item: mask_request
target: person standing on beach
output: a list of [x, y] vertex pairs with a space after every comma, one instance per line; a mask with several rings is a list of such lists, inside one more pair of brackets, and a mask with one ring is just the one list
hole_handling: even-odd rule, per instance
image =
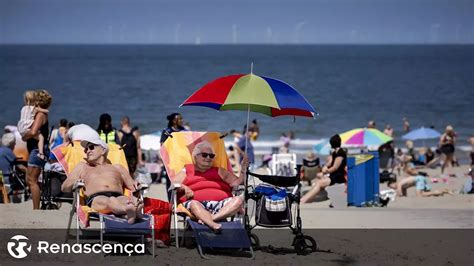
[[474, 136], [472, 136], [469, 138], [469, 142], [471, 146], [470, 159], [471, 157], [471, 169], [474, 165]]
[[[42, 160], [38, 157], [39, 149], [37, 136], [41, 134], [46, 141], [49, 134], [48, 113], [39, 112], [35, 115], [33, 124], [29, 130], [21, 137], [27, 144], [27, 148], [29, 153], [28, 164], [26, 175], [27, 179], [27, 183], [30, 189], [33, 205], [33, 209], [39, 209], [40, 205], [40, 194], [41, 196], [40, 188], [38, 184], [38, 179], [42, 169], [47, 161]], [[51, 105], [52, 99], [51, 95], [45, 90], [36, 90], [37, 103], [41, 108], [46, 109]]]
[[125, 154], [130, 174], [133, 178], [135, 172], [137, 168], [137, 163], [139, 167], [145, 164], [142, 161], [142, 154], [140, 146], [140, 135], [138, 127], [130, 127], [130, 120], [128, 116], [124, 116], [121, 120], [121, 128], [118, 132], [118, 137]]
[[160, 140], [160, 144], [163, 144], [170, 135], [174, 132], [186, 131], [185, 127], [184, 126], [184, 120], [181, 114], [179, 113], [173, 113], [167, 116], [168, 123], [167, 128], [163, 129]]
[[367, 128], [371, 128], [375, 129], [376, 128], [376, 124], [375, 121], [371, 120], [368, 122]]
[[251, 132], [251, 139], [252, 141], [256, 141], [260, 133], [259, 126], [256, 119], [253, 119], [251, 123], [249, 128], [249, 132]]
[[111, 116], [107, 113], [101, 114], [101, 115], [99, 119], [99, 125], [97, 129], [97, 133], [98, 132], [101, 139], [107, 143], [113, 143], [115, 144], [119, 142], [117, 134], [116, 129], [112, 127], [112, 120]]
[[455, 136], [453, 127], [450, 125], [448, 125], [445, 130], [445, 132], [441, 135], [439, 143], [439, 146], [440, 150], [444, 156], [443, 164], [441, 168], [441, 174], [443, 174], [446, 167], [450, 166], [450, 176], [455, 176], [452, 172], [453, 162], [453, 158], [455, 150], [455, 144], [456, 138]]
[[392, 129], [390, 124], [387, 124], [385, 128], [383, 133], [391, 137], [393, 137], [393, 127]]
[[[246, 155], [250, 164], [254, 164], [255, 160], [254, 153], [254, 149], [250, 138], [252, 133], [249, 131], [245, 136], [246, 132], [243, 132], [243, 136], [239, 139], [239, 141], [235, 147], [236, 148], [238, 152], [236, 153], [237, 155], [238, 162], [242, 162], [242, 160], [244, 157], [244, 155]], [[247, 150], [246, 147], [246, 143], [247, 145]]]
[[[51, 150], [58, 146], [64, 142], [65, 136], [67, 130], [68, 120], [63, 118], [63, 119], [60, 120], [58, 128], [53, 130], [51, 134], [49, 143], [50, 149]], [[53, 156], [51, 153], [50, 158], [53, 159], [54, 155]]]
[[410, 130], [410, 124], [406, 117], [403, 117], [403, 131], [405, 132], [409, 132]]
[[[42, 112], [47, 114], [49, 111], [45, 108], [41, 108], [37, 103], [37, 93], [31, 90], [24, 93], [24, 101], [25, 105], [22, 107], [21, 112], [20, 119], [17, 126], [19, 132], [23, 137], [26, 132], [30, 129], [34, 122], [34, 118], [38, 112]], [[46, 160], [44, 150], [46, 145], [45, 140], [42, 135], [38, 135], [38, 155], [42, 160]]]

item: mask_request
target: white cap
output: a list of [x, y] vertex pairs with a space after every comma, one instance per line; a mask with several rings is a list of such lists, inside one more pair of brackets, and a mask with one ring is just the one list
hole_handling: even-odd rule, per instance
[[97, 134], [97, 138], [92, 139], [84, 140], [81, 141], [81, 146], [85, 148], [86, 148], [89, 143], [91, 143], [97, 145], [98, 145], [104, 148], [107, 153], [108, 151], [108, 147], [107, 143], [105, 143]]
[[93, 129], [89, 126], [85, 124], [79, 124], [70, 128], [67, 132], [68, 137], [71, 141], [84, 140], [92, 140], [100, 137], [99, 136], [97, 132], [97, 131]]

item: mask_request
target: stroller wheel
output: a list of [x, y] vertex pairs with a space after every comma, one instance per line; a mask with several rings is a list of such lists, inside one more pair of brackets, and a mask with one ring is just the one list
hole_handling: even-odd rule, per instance
[[257, 235], [253, 233], [249, 234], [249, 237], [252, 247], [255, 249], [260, 247], [260, 243], [259, 239]]
[[316, 242], [313, 238], [309, 236], [304, 235], [300, 237], [296, 237], [294, 241], [294, 247], [298, 255], [307, 255], [317, 250], [317, 246]]
[[41, 209], [44, 210], [58, 210], [59, 208], [59, 206], [54, 203], [48, 202], [50, 203], [44, 203], [41, 205]]

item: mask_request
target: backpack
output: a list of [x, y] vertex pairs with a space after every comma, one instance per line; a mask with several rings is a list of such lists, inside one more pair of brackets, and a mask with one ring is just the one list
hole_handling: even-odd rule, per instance
[[123, 148], [126, 157], [135, 157], [138, 155], [137, 152], [137, 141], [134, 135], [133, 134], [134, 131], [138, 129], [137, 127], [133, 127], [129, 133], [124, 132], [122, 129], [119, 130], [123, 135], [120, 143]]

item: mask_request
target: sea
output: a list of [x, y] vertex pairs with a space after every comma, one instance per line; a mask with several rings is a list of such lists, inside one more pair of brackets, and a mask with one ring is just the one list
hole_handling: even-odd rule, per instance
[[[458, 137], [458, 145], [469, 147], [468, 138], [474, 134], [474, 45], [0, 45], [0, 126], [15, 125], [19, 118], [23, 100], [22, 94], [27, 90], [45, 88], [53, 95], [53, 101], [50, 111], [50, 123], [55, 126], [62, 117], [77, 123], [85, 123], [97, 128], [100, 113], [109, 113], [112, 117], [114, 126], [120, 128], [120, 118], [125, 115], [130, 117], [132, 125], [140, 128], [142, 135], [162, 130], [167, 124], [166, 115], [179, 111], [193, 130], [226, 132], [232, 129], [242, 130], [247, 118], [246, 111], [218, 111], [203, 107], [179, 107], [187, 97], [207, 83], [221, 76], [250, 72], [250, 67], [253, 62], [253, 73], [282, 80], [291, 85], [305, 97], [318, 113], [314, 119], [301, 117], [281, 117], [273, 118], [254, 113], [250, 113], [250, 120], [257, 119], [261, 134], [258, 140], [271, 141], [278, 140], [282, 133], [292, 131], [297, 139], [315, 141], [355, 128], [366, 126], [369, 120], [375, 121], [378, 129], [382, 130], [388, 123], [394, 128], [396, 145], [403, 145], [402, 118], [407, 117], [412, 129], [420, 127], [432, 127], [442, 133], [447, 124], [453, 125]], [[430, 145], [436, 145], [437, 140], [425, 140]]]

